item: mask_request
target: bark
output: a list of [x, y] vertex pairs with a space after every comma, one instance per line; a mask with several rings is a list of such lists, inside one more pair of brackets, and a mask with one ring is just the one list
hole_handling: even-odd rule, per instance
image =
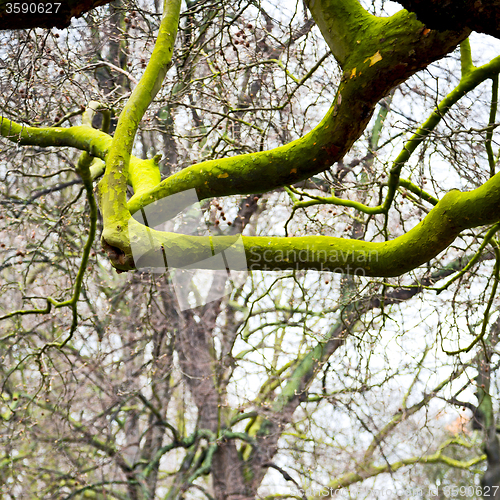
[[[220, 436], [221, 430], [227, 428], [229, 424], [227, 420], [228, 413], [226, 409], [228, 405], [226, 397], [225, 384], [222, 375], [217, 368], [221, 366], [221, 362], [216, 358], [213, 345], [213, 333], [220, 306], [220, 300], [197, 310], [189, 310], [182, 313], [180, 326], [176, 340], [176, 346], [184, 379], [189, 388], [198, 411], [197, 430], [208, 430], [213, 436]], [[248, 487], [246, 483], [234, 440], [218, 439], [216, 450], [210, 461], [210, 469], [213, 479], [214, 497], [221, 500], [240, 500], [253, 498], [246, 495]]]
[[455, 30], [468, 29], [482, 33], [488, 34], [498, 38], [500, 35], [500, 0], [467, 0], [463, 1], [449, 0], [395, 0], [409, 11], [416, 13], [418, 19], [427, 26], [432, 29], [439, 30]]

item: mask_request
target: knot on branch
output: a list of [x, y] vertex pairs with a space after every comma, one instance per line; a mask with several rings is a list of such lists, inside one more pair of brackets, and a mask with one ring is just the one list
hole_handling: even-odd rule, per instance
[[135, 268], [135, 264], [129, 248], [128, 252], [117, 246], [111, 244], [102, 236], [101, 241], [102, 247], [106, 252], [111, 263], [118, 273], [120, 273], [131, 270]]

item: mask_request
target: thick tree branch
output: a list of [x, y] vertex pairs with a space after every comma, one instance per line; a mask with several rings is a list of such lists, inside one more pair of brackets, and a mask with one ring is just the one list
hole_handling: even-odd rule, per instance
[[[468, 35], [468, 31], [442, 33], [425, 31], [423, 26], [408, 13], [401, 12], [390, 18], [374, 18], [367, 33], [359, 36], [360, 42], [343, 65], [344, 74], [332, 107], [318, 126], [305, 136], [286, 145], [272, 150], [203, 162], [184, 169], [166, 179], [150, 191], [131, 198], [128, 205], [131, 214], [148, 204], [170, 195], [190, 189], [196, 189], [199, 199], [212, 197], [265, 192], [304, 180], [328, 168], [345, 155], [364, 130], [376, 105], [392, 88], [432, 62], [439, 59], [451, 51]], [[344, 2], [332, 2], [338, 10]], [[327, 36], [329, 32], [325, 26], [323, 35]], [[334, 9], [331, 13], [332, 18], [337, 14]]]
[[[335, 16], [365, 16], [356, 1], [331, 0], [322, 8], [329, 13], [322, 21], [322, 29], [327, 40], [336, 30], [348, 40], [349, 56], [341, 56], [344, 74], [333, 105], [321, 123], [306, 136], [274, 150], [201, 163], [185, 169], [152, 188], [157, 182], [159, 174], [155, 165], [143, 171], [143, 162], [132, 167], [144, 181], [127, 205], [126, 194], [131, 149], [139, 122], [161, 84], [170, 60], [178, 19], [180, 1], [169, 0], [152, 57], [143, 77], [123, 111], [111, 147], [107, 135], [94, 131], [90, 135], [99, 142], [100, 155], [74, 129], [59, 129], [56, 135], [85, 149], [91, 148], [90, 154], [101, 157], [108, 147], [106, 174], [100, 183], [101, 205], [105, 225], [102, 240], [115, 267], [124, 271], [135, 267], [129, 237], [141, 245], [153, 244], [143, 254], [143, 266], [147, 264], [148, 254], [169, 247], [170, 265], [176, 267], [199, 261], [201, 256], [212, 256], [211, 248], [224, 249], [231, 245], [232, 241], [222, 238], [200, 240], [150, 231], [134, 221], [128, 221], [130, 214], [149, 204], [172, 194], [195, 188], [199, 198], [266, 191], [302, 180], [324, 170], [343, 157], [365, 128], [378, 101], [398, 83], [450, 52], [469, 32], [429, 32], [408, 13], [401, 12], [389, 18], [368, 18], [365, 32], [358, 32], [356, 23], [343, 27], [338, 25]], [[244, 239], [248, 262], [251, 269], [323, 269], [374, 276], [392, 276], [401, 274], [427, 261], [446, 248], [464, 228], [498, 221], [494, 208], [487, 218], [464, 213], [464, 203], [455, 203], [456, 194], [452, 202], [450, 196], [444, 198], [418, 227], [392, 242], [376, 243], [317, 237], [289, 239], [260, 238]], [[37, 132], [43, 145], [53, 145], [48, 139], [52, 134]], [[460, 223], [445, 217], [452, 205]], [[2, 135], [11, 135], [10, 122], [2, 122]], [[496, 197], [494, 187], [483, 196]], [[16, 132], [23, 138], [26, 134], [22, 129]]]
[[488, 34], [498, 38], [500, 35], [500, 0], [470, 0], [454, 1], [432, 0], [395, 0], [399, 3], [406, 9], [417, 14], [418, 19], [432, 29], [439, 30], [460, 30], [466, 28], [482, 33]]
[[[324, 236], [286, 237], [242, 237], [249, 269], [260, 270], [311, 269], [369, 276], [388, 277], [401, 275], [431, 260], [448, 247], [463, 230], [500, 221], [500, 173], [472, 192], [449, 191], [416, 227], [394, 240], [378, 243]], [[148, 228], [131, 219], [129, 223], [130, 236], [136, 255], [141, 255], [139, 267], [157, 267], [158, 257], [164, 250], [169, 257], [168, 266], [173, 267], [184, 267], [199, 262], [201, 268], [208, 267], [211, 261], [207, 261], [213, 254], [226, 250], [235, 243], [235, 237], [226, 236], [210, 237], [189, 236], [157, 231]]]
[[[139, 123], [161, 86], [171, 62], [179, 20], [181, 0], [165, 0], [163, 17], [153, 52], [143, 75], [140, 81], [127, 102], [119, 118], [117, 127], [106, 160], [106, 171], [99, 185], [100, 202], [103, 215], [104, 225], [102, 237], [103, 246], [121, 258], [123, 249], [129, 246], [126, 228], [130, 215], [127, 208], [126, 189], [129, 176], [128, 172], [132, 149]], [[150, 179], [151, 169], [139, 173], [145, 176], [147, 184]], [[158, 181], [160, 177], [157, 167], [154, 181]]]

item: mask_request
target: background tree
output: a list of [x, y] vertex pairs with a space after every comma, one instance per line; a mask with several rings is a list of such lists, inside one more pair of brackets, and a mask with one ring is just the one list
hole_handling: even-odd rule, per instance
[[[498, 60], [478, 62], [467, 41], [449, 58], [431, 66], [469, 35], [467, 27], [451, 33], [429, 30], [404, 11], [384, 19], [374, 18], [355, 1], [311, 4], [312, 14], [325, 39], [299, 2], [289, 10], [268, 4], [188, 2], [178, 19], [179, 2], [166, 2], [163, 19], [160, 5], [113, 2], [61, 32], [32, 31], [3, 33], [2, 115], [3, 157], [1, 277], [3, 319], [2, 434], [5, 452], [0, 463], [3, 495], [7, 498], [210, 498], [225, 499], [333, 496], [338, 489], [348, 488], [358, 497], [374, 488], [420, 487], [429, 498], [437, 487], [447, 497], [451, 487], [474, 488], [485, 471], [485, 485], [498, 486], [497, 391], [496, 378], [498, 247], [495, 237], [498, 215], [495, 139]], [[117, 275], [108, 262], [123, 271], [135, 265], [128, 237], [143, 229], [127, 215], [154, 200], [195, 186], [218, 249], [224, 248], [227, 236], [243, 233], [249, 262], [255, 269], [292, 268], [288, 273], [253, 272], [248, 278], [238, 278], [230, 296], [188, 310], [179, 308], [170, 276], [137, 271]], [[159, 244], [191, 261], [199, 260], [203, 240], [166, 233], [153, 233]], [[382, 280], [329, 272], [355, 270], [360, 274], [390, 277]], [[99, 182], [101, 210], [97, 210], [94, 186]], [[223, 290], [227, 279], [215, 279], [211, 287]], [[190, 299], [204, 287], [194, 279]], [[107, 258], [95, 241], [100, 231]], [[477, 498], [481, 489], [458, 491]], [[175, 56], [169, 69], [176, 26]]]

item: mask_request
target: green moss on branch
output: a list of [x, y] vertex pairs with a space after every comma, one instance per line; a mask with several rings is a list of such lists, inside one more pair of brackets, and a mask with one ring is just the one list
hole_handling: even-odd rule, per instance
[[43, 147], [55, 147], [59, 146], [72, 147], [86, 152], [93, 156], [104, 159], [111, 144], [112, 138], [108, 134], [84, 125], [67, 128], [57, 127], [51, 127], [39, 128], [21, 125], [4, 117], [0, 117], [0, 135], [8, 139], [21, 145], [29, 145]]
[[[388, 277], [401, 275], [427, 262], [446, 249], [463, 230], [483, 225], [495, 223], [500, 220], [500, 173], [477, 189], [470, 192], [449, 191], [416, 227], [396, 239], [385, 242], [371, 242], [323, 236], [291, 237], [242, 237], [249, 269], [263, 270], [311, 269], [369, 276]], [[169, 257], [168, 265], [172, 267], [182, 267], [206, 260], [212, 253], [219, 253], [235, 243], [235, 237], [222, 236], [210, 238], [183, 235], [150, 230], [132, 219], [129, 224], [131, 237], [137, 254], [141, 255], [141, 267], [154, 266], [155, 259], [164, 250]]]
[[[267, 151], [208, 161], [191, 166], [173, 175], [148, 192], [143, 193], [142, 198], [136, 197], [129, 202], [128, 208], [131, 214], [150, 203], [179, 192], [195, 188], [200, 199], [212, 197], [265, 192], [306, 179], [328, 168], [345, 155], [364, 130], [376, 105], [393, 87], [429, 64], [447, 54], [467, 36], [468, 32], [428, 32], [412, 15], [403, 12], [386, 19], [375, 18], [369, 22], [369, 32], [356, 32], [360, 41], [345, 61], [343, 78], [332, 106], [320, 124], [308, 134], [284, 146]], [[328, 27], [321, 26], [325, 37], [328, 33]], [[337, 6], [344, 2], [331, 2]]]
[[[166, 0], [164, 4], [164, 11], [153, 53], [142, 77], [120, 115], [114, 137], [106, 159], [106, 171], [99, 185], [101, 210], [103, 214], [104, 226], [102, 238], [103, 244], [108, 248], [117, 248], [121, 257], [127, 254], [123, 249], [128, 247], [128, 241], [125, 235], [127, 222], [130, 215], [127, 207], [126, 188], [129, 177], [129, 166], [132, 148], [139, 124], [144, 114], [160, 88], [172, 59], [173, 50], [179, 19], [181, 0]], [[151, 179], [151, 170], [149, 164], [135, 164], [131, 179], [136, 179], [142, 190]], [[140, 173], [141, 165], [145, 165], [145, 172]]]
[[[452, 106], [468, 93], [489, 78], [496, 77], [500, 71], [500, 55], [488, 63], [478, 68], [474, 68], [472, 64], [462, 63], [462, 70], [465, 64], [466, 70], [462, 72], [462, 77], [458, 85], [445, 97], [428, 118], [405, 144], [401, 152], [395, 160], [391, 169], [389, 180], [388, 184], [389, 188], [387, 196], [383, 204], [379, 207], [382, 212], [387, 213], [392, 203], [397, 188], [399, 184], [399, 179], [402, 168], [416, 149], [432, 132], [437, 126]], [[464, 41], [463, 44], [462, 54], [468, 51]], [[462, 57], [467, 61], [467, 54]]]
[[357, 49], [358, 41], [365, 37], [370, 30], [377, 18], [368, 13], [360, 4], [358, 0], [307, 0], [307, 5], [331, 50], [338, 62], [342, 65], [346, 62], [347, 58]]

